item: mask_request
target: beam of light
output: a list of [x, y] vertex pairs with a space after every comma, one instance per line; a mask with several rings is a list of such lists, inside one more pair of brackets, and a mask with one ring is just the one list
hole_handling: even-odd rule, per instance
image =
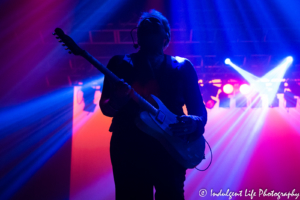
[[[95, 27], [98, 26], [102, 26], [106, 24], [109, 19], [119, 11], [125, 3], [127, 1], [117, 0], [106, 0], [104, 1], [95, 1], [100, 5], [95, 5], [91, 4], [90, 7], [93, 11], [86, 16], [84, 18], [76, 29], [79, 30], [91, 30]], [[74, 32], [71, 32], [70, 36], [71, 36], [75, 39], [79, 39], [83, 36], [81, 35], [77, 35], [76, 36]], [[82, 3], [77, 6], [77, 10], [81, 10], [84, 5], [83, 6]], [[95, 9], [95, 6], [97, 6], [97, 9]], [[89, 3], [89, 1], [86, 2]]]
[[[15, 194], [18, 189], [22, 187], [22, 185], [28, 181], [44, 164], [50, 157], [54, 155], [61, 146], [63, 146], [66, 141], [69, 140], [72, 134], [70, 130], [71, 130], [71, 124], [69, 124], [58, 128], [61, 130], [52, 130], [57, 131], [54, 136], [50, 138], [39, 147], [35, 149], [32, 153], [23, 160], [1, 179], [0, 186], [4, 189], [0, 195], [1, 199], [8, 199], [14, 194]], [[40, 134], [45, 132], [44, 128], [45, 129], [51, 129], [47, 127], [44, 127], [43, 130], [39, 130], [35, 132]], [[62, 119], [58, 118], [55, 123], [59, 123]], [[18, 147], [19, 150], [23, 145]]]
[[[71, 6], [72, 10], [63, 15], [59, 16], [57, 14], [57, 10], [55, 9], [46, 10], [41, 17], [40, 14], [44, 9], [49, 8], [48, 3], [42, 3], [36, 10], [38, 11], [32, 13], [30, 12], [19, 19], [28, 21], [33, 18], [38, 19], [35, 23], [27, 22], [29, 26], [24, 32], [28, 35], [32, 35], [32, 30], [36, 30], [36, 27], [45, 27], [49, 36], [50, 41], [46, 41], [48, 44], [56, 41], [55, 37], [50, 38], [55, 27], [61, 27], [67, 31], [70, 30], [70, 27], [76, 27], [73, 29], [82, 30], [90, 30], [97, 26], [103, 26], [116, 11], [118, 11], [126, 1], [116, 0], [110, 1], [106, 0], [97, 3], [97, 7], [92, 5], [96, 3], [92, 1], [86, 1], [78, 4], [75, 9]], [[14, 58], [5, 65], [5, 68], [8, 69], [12, 66], [25, 59], [22, 63], [30, 63], [29, 66], [30, 67], [24, 75], [7, 93], [4, 98], [10, 99], [9, 97], [18, 92], [23, 85], [27, 84], [29, 88], [35, 85], [39, 81], [44, 78], [45, 74], [49, 73], [50, 69], [44, 67], [49, 65], [50, 62], [52, 67], [53, 66], [62, 61], [68, 59], [68, 55], [57, 41], [57, 46], [45, 52], [37, 52], [43, 55], [35, 54], [34, 57], [27, 55], [37, 50], [34, 49], [40, 49], [40, 41], [36, 39], [29, 43], [24, 51], [24, 47], [20, 53], [14, 54]], [[83, 18], [78, 20], [76, 25], [74, 25], [73, 19], [82, 9], [84, 7], [91, 2], [91, 12], [86, 16], [80, 16]], [[75, 34], [75, 32], [71, 32], [71, 35], [75, 41], [80, 41], [84, 34]], [[63, 7], [70, 7], [66, 6], [71, 2], [59, 2], [57, 6], [64, 11]], [[51, 22], [53, 26], [47, 27], [44, 22], [53, 18]], [[19, 40], [12, 41], [17, 44], [13, 45], [9, 42], [9, 46], [19, 46]], [[21, 26], [23, 24], [18, 21], [17, 25]], [[1, 72], [6, 71], [3, 68]], [[114, 10], [114, 12], [110, 11]]]
[[[230, 110], [231, 112], [226, 111], [218, 109], [210, 110], [212, 111], [208, 110], [210, 118], [214, 120], [214, 124], [211, 128], [208, 123], [207, 131], [208, 129], [209, 131], [206, 135], [206, 139], [211, 142], [215, 137], [219, 138], [210, 146], [213, 146], [214, 157], [216, 157], [216, 153], [215, 152], [220, 150], [222, 146], [222, 143], [227, 143], [227, 141], [230, 142], [230, 138], [234, 137], [238, 137], [239, 136], [235, 136], [237, 131], [236, 129], [240, 127], [242, 123], [243, 124], [245, 125], [245, 121], [247, 121], [248, 116], [250, 111], [251, 111], [250, 107], [247, 107], [246, 110], [237, 109], [237, 108]], [[188, 183], [194, 180], [193, 176], [196, 176], [197, 172], [193, 170], [187, 179]], [[207, 160], [202, 163], [201, 163], [199, 167], [203, 166], [207, 166], [208, 162]], [[210, 158], [210, 153], [206, 151], [206, 157]], [[254, 120], [251, 120], [254, 122], [257, 117], [253, 117]], [[211, 178], [214, 177], [214, 172], [211, 176]], [[214, 186], [212, 181], [210, 186]], [[222, 133], [221, 135], [217, 136], [215, 135], [219, 134]], [[246, 130], [242, 131], [246, 133]], [[225, 132], [223, 131], [226, 130]]]
[[[285, 73], [290, 65], [292, 64], [293, 60], [294, 59], [290, 56], [289, 56], [286, 58], [276, 67], [263, 76], [263, 78], [270, 80], [277, 79], [282, 80], [285, 74]], [[264, 87], [260, 89], [260, 93], [263, 94], [267, 94], [269, 102], [270, 103], [272, 102], [276, 95], [279, 88], [281, 82], [278, 81], [270, 83], [272, 84], [271, 87]]]
[[[234, 122], [228, 128], [223, 136], [224, 140], [228, 134], [242, 132], [240, 133], [249, 132], [248, 130], [252, 130], [252, 131], [249, 137], [255, 141], [251, 141], [249, 138], [245, 139], [248, 147], [243, 146], [239, 147], [242, 148], [244, 153], [235, 156], [235, 163], [233, 166], [239, 166], [234, 168], [237, 170], [231, 172], [227, 179], [227, 181], [222, 184], [226, 187], [237, 188], [239, 183], [242, 179], [236, 179], [237, 174], [242, 172], [246, 170], [246, 165], [249, 161], [251, 157], [255, 144], [255, 142], [262, 126], [263, 126], [268, 109], [263, 109], [261, 113], [261, 111], [253, 111], [249, 105], [245, 110], [236, 117]], [[211, 171], [215, 172], [210, 176], [206, 176], [204, 180], [202, 180], [198, 187], [199, 188], [205, 187], [204, 185], [200, 185], [204, 182], [206, 183], [209, 182], [213, 187], [213, 184], [220, 180], [216, 180], [212, 177], [215, 177], [216, 173], [221, 173], [223, 172], [218, 172], [212, 167]], [[258, 78], [243, 70], [240, 70], [238, 67], [231, 63], [236, 69], [242, 73], [247, 76], [249, 82], [253, 84], [257, 81]], [[242, 144], [243, 139], [239, 137], [248, 137], [247, 134], [235, 134], [233, 137], [237, 140], [230, 140], [232, 141], [239, 141], [235, 143]], [[221, 136], [216, 144], [214, 144], [214, 152], [218, 151], [223, 141]], [[223, 167], [225, 161], [223, 160], [218, 161], [218, 166], [222, 165]], [[224, 149], [222, 149], [223, 156], [225, 157], [228, 151], [224, 151]], [[224, 165], [232, 166], [232, 161]], [[224, 124], [222, 124], [214, 127], [224, 127]], [[247, 128], [238, 128], [242, 125], [241, 124]], [[194, 171], [190, 174], [194, 175]], [[254, 112], [257, 115], [253, 115]], [[225, 117], [229, 119], [231, 117]], [[245, 162], [245, 156], [247, 159]], [[220, 120], [223, 122], [225, 120]], [[244, 123], [247, 121], [247, 124]], [[257, 99], [253, 100], [256, 101]]]
[[[224, 189], [230, 188], [233, 191], [243, 179], [252, 157], [254, 158], [253, 151], [256, 150], [257, 140], [262, 134], [260, 131], [266, 119], [267, 109], [259, 110], [252, 109], [249, 107], [244, 110], [234, 109], [235, 113], [231, 112], [229, 113], [225, 112], [221, 109], [208, 110], [210, 118], [213, 123], [212, 125], [208, 120], [207, 131], [205, 134], [206, 139], [210, 142], [213, 149], [214, 157], [219, 160], [213, 159], [213, 165], [205, 173], [204, 179], [203, 174], [199, 175], [197, 170], [189, 170], [187, 175], [186, 182], [187, 187], [185, 189], [187, 195], [188, 193], [187, 199], [195, 199], [199, 198], [198, 191], [202, 188], [207, 189], [209, 194], [211, 188]], [[246, 80], [255, 87], [258, 91], [262, 91], [261, 85], [256, 83], [261, 79], [248, 72], [240, 70], [247, 78]], [[242, 11], [242, 15], [247, 28], [251, 30], [250, 21]], [[206, 164], [206, 159], [205, 162], [200, 164], [200, 168]], [[210, 157], [209, 151], [206, 155], [208, 160]], [[217, 113], [221, 116], [221, 118], [216, 119]], [[268, 77], [264, 77], [261, 81], [266, 81]], [[255, 49], [261, 50], [255, 44]], [[228, 123], [233, 126], [226, 129], [228, 126]], [[238, 3], [240, 9], [242, 4]], [[226, 60], [229, 64], [230, 59]], [[237, 120], [229, 120], [231, 118]], [[250, 31], [251, 36], [254, 36]], [[234, 111], [231, 108], [230, 111]], [[221, 154], [224, 150], [225, 152]]]
[[[283, 13], [277, 13], [282, 15], [280, 16], [284, 22], [287, 26], [298, 27], [299, 25], [297, 20], [300, 16], [299, 15], [298, 9], [300, 6], [300, 2], [298, 1], [288, 1], [274, 0], [276, 1], [272, 1], [272, 6], [281, 11]], [[296, 29], [296, 30], [291, 33], [295, 35], [299, 35], [299, 30]], [[263, 7], [266, 9], [274, 10], [267, 6], [269, 5]], [[262, 3], [266, 3], [267, 2], [259, 1], [258, 4]], [[264, 14], [266, 13], [261, 13]]]
[[[195, 190], [202, 188], [212, 188], [216, 191], [229, 188], [233, 190], [237, 189], [242, 179], [241, 173], [242, 175], [247, 168], [256, 145], [259, 135], [263, 123], [257, 123], [257, 119], [263, 118], [265, 116], [261, 116], [260, 111], [254, 110], [250, 110], [250, 112], [245, 112], [240, 109], [235, 108], [230, 110], [230, 112], [219, 109], [212, 110], [211, 112], [215, 112], [219, 115], [210, 115], [210, 118], [213, 124], [208, 123], [207, 129], [206, 138], [211, 144], [214, 157], [213, 164], [204, 177], [198, 174], [197, 170], [189, 171], [187, 178], [187, 183], [191, 188], [188, 189], [194, 192], [189, 192], [191, 196], [187, 199], [196, 199], [198, 195]], [[206, 156], [208, 160], [210, 158], [209, 151]], [[235, 123], [237, 119], [238, 123]], [[221, 179], [217, 177], [223, 177]]]
[[[14, 167], [0, 180], [0, 187], [5, 189], [0, 192], [0, 199], [8, 199], [41, 168], [48, 159], [52, 156], [64, 145], [66, 141], [70, 139], [72, 135], [73, 91], [73, 87], [72, 87], [54, 92], [16, 107], [10, 109], [2, 110], [0, 114], [0, 119], [1, 123], [0, 130], [0, 142], [10, 141], [10, 143], [5, 145], [5, 149], [1, 149], [0, 163], [7, 165], [14, 165]], [[98, 84], [103, 82], [103, 77], [99, 78], [98, 77], [94, 80], [92, 80], [86, 84], [88, 86]], [[36, 124], [40, 123], [42, 119], [49, 117], [49, 116], [53, 116], [49, 122], [37, 126]], [[23, 153], [28, 151], [28, 155], [18, 163], [14, 164], [13, 162], [21, 158]], [[31, 127], [34, 126], [35, 130], [29, 129], [31, 132], [21, 130], [28, 130], [27, 127]], [[19, 131], [20, 132], [19, 137], [12, 139], [12, 132], [15, 138]], [[76, 129], [80, 128], [80, 124], [77, 124]], [[3, 167], [1, 164], [0, 169]]]
[[227, 65], [229, 65], [233, 68], [245, 78], [247, 82], [248, 81], [249, 82], [251, 86], [253, 86], [255, 82], [259, 79], [258, 77], [244, 70], [233, 63], [231, 61], [228, 57], [225, 61]]
[[[260, 78], [242, 69], [233, 63], [229, 60], [226, 59], [228, 64], [232, 67], [246, 79], [250, 84], [250, 86], [252, 90], [252, 96], [257, 96], [254, 100], [253, 102], [257, 101], [257, 100], [261, 95], [266, 94], [267, 94], [269, 102], [270, 103], [272, 102], [276, 95], [279, 88], [281, 82], [279, 81], [272, 81], [273, 80], [282, 80], [286, 71], [293, 61], [293, 57], [289, 56], [288, 56], [276, 67]], [[270, 82], [270, 81], [272, 82], [268, 84], [272, 87], [265, 87], [267, 86], [260, 84], [262, 83], [266, 83]], [[259, 95], [255, 95], [258, 93]]]
[[[73, 94], [72, 87], [64, 90], [53, 93], [12, 109], [8, 109], [0, 113], [1, 122], [2, 121], [0, 129], [1, 135], [1, 142], [10, 141], [10, 143], [5, 145], [5, 149], [1, 149], [0, 163], [7, 165], [13, 165], [14, 167], [1, 178], [0, 187], [4, 188], [0, 193], [0, 199], [9, 199], [24, 183], [28, 181], [31, 177], [52, 155], [56, 153], [59, 148], [71, 137], [72, 117], [69, 113], [72, 113], [72, 102], [68, 101], [72, 98]], [[45, 123], [38, 125], [41, 121], [51, 115], [55, 115], [51, 122]], [[32, 132], [28, 132], [28, 127], [32, 127], [32, 126], [36, 128], [33, 130], [29, 128]], [[24, 152], [26, 152], [27, 157], [21, 158], [24, 156]], [[21, 160], [16, 164], [13, 162], [17, 160]], [[13, 139], [10, 137], [18, 137], [19, 137]]]

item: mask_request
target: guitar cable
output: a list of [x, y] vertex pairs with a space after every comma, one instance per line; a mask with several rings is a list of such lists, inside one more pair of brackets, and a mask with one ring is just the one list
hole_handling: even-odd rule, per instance
[[[195, 169], [199, 171], [203, 171], [207, 170], [210, 166], [211, 165], [213, 156], [211, 148], [208, 142], [204, 139], [208, 146], [210, 150], [211, 154], [211, 159], [209, 164], [206, 168], [202, 170], [197, 168], [196, 166]], [[205, 158], [205, 153], [204, 155], [204, 160]]]

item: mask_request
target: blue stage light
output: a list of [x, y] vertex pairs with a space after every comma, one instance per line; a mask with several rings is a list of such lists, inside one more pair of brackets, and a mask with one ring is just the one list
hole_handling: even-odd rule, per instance
[[294, 98], [294, 94], [292, 92], [286, 91], [284, 93], [284, 98], [286, 101], [286, 108], [295, 108], [297, 104], [297, 99]]
[[287, 62], [289, 63], [293, 62], [293, 57], [292, 56], [288, 56], [286, 59]]
[[215, 97], [216, 97], [218, 92], [219, 88], [215, 86], [214, 85], [209, 83], [205, 83], [202, 87], [200, 85], [200, 90], [202, 94], [203, 99], [205, 103], [205, 106], [210, 109], [212, 109], [214, 106], [216, 102], [216, 101], [211, 98], [212, 96]]
[[219, 107], [228, 108], [230, 108], [230, 98], [227, 96], [229, 95], [223, 92], [222, 91], [219, 95]]
[[225, 59], [225, 64], [229, 65], [231, 62], [232, 61], [228, 58]]

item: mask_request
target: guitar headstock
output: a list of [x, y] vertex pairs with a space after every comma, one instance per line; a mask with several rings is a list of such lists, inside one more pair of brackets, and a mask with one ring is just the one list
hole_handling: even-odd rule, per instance
[[72, 52], [75, 55], [82, 55], [84, 52], [84, 50], [79, 47], [74, 41], [73, 39], [64, 33], [62, 29], [58, 28], [56, 28], [53, 34], [54, 35], [57, 37], [55, 38], [60, 40], [58, 41], [63, 43], [62, 46], [66, 46], [65, 50], [69, 50], [70, 55]]

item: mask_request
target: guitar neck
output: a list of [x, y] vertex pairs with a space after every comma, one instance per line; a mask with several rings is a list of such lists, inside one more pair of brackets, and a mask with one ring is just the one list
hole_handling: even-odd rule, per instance
[[[120, 81], [120, 78], [119, 78], [102, 64], [90, 54], [86, 51], [84, 51], [84, 52], [81, 56], [85, 58], [88, 61], [95, 67], [105, 75], [105, 77], [109, 78], [112, 82], [116, 83], [116, 82]], [[146, 100], [135, 91], [131, 93], [131, 98], [138, 103], [140, 107], [144, 110], [145, 110], [154, 115], [156, 115], [158, 111], [155, 107]]]

